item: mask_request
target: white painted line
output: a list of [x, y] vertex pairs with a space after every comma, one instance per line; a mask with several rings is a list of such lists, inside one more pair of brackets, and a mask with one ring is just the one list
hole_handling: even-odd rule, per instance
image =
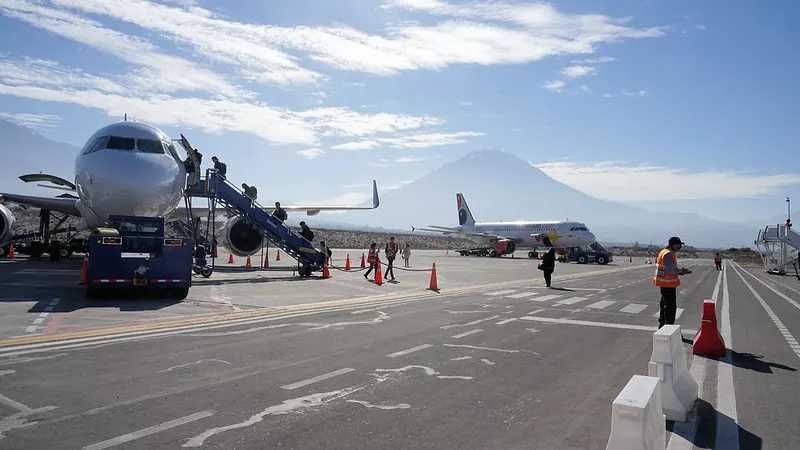
[[676, 321], [679, 319], [684, 311], [684, 309], [682, 308], [676, 308], [676, 318], [675, 316]]
[[[569, 298], [560, 300], [555, 303], [557, 305], [570, 305], [583, 301], [587, 300], [587, 297], [573, 297]], [[592, 295], [594, 294], [590, 294], [588, 295]]]
[[603, 309], [607, 307], [616, 303], [615, 301], [607, 300], [603, 300], [596, 302], [586, 306], [588, 308], [599, 309]]
[[502, 316], [496, 315], [487, 318], [479, 319], [467, 323], [461, 324], [454, 324], [450, 325], [442, 326], [439, 328], [446, 329], [464, 326], [470, 326], [478, 324], [487, 321], [499, 318]]
[[637, 314], [647, 308], [647, 305], [633, 303], [626, 306], [619, 311], [622, 312], [632, 314]]
[[524, 293], [519, 293], [511, 295], [506, 296], [506, 298], [518, 299], [528, 297], [535, 296], [539, 294], [538, 292], [522, 292]]
[[451, 336], [452, 338], [457, 339], [467, 336], [483, 331], [482, 329], [475, 329], [470, 331], [469, 331], [459, 334]]
[[[742, 267], [742, 271], [747, 274], [766, 287], [774, 293], [782, 298], [792, 304], [795, 308], [800, 309], [800, 304], [782, 293], [778, 291], [757, 277], [753, 275], [747, 271]], [[737, 265], [741, 268], [741, 267], [738, 263], [734, 263]], [[789, 288], [791, 290], [798, 292], [793, 289]], [[738, 274], [739, 272], [734, 268]]]
[[356, 369], [350, 368], [344, 368], [335, 371], [324, 374], [301, 381], [291, 384], [282, 386], [280, 387], [284, 389], [291, 390], [315, 383], [321, 381], [351, 372]]
[[33, 409], [21, 403], [7, 397], [1, 394], [0, 395], [0, 404], [3, 404], [17, 410], [18, 411], [24, 413], [30, 413]]
[[213, 415], [212, 411], [203, 411], [191, 415], [176, 419], [157, 425], [94, 444], [84, 447], [83, 450], [101, 450], [138, 439], [150, 435], [185, 424], [202, 419]]
[[31, 325], [26, 328], [26, 332], [28, 333], [32, 333], [36, 331], [37, 327], [35, 325]]
[[727, 348], [725, 357], [722, 364], [718, 364], [718, 377], [716, 411], [717, 411], [715, 448], [739, 448], [739, 441], [738, 418], [736, 404], [731, 348], [733, 347], [731, 336], [730, 309], [730, 301], [727, 277], [727, 266], [723, 266], [722, 274], [723, 278], [722, 289], [722, 298], [720, 331]]
[[511, 294], [516, 292], [516, 290], [500, 290], [502, 291], [498, 291], [485, 293], [485, 295], [490, 296], [496, 296], [500, 295]]
[[34, 320], [33, 324], [35, 325], [39, 325], [40, 324], [44, 321], [45, 317], [38, 317], [38, 318]]
[[518, 320], [515, 318], [509, 318], [511, 319], [507, 319], [497, 322], [496, 321], [496, 325], [502, 325]]
[[[788, 344], [799, 358], [800, 356], [800, 345], [798, 342], [771, 308], [755, 290], [750, 283], [748, 283], [736, 267], [734, 267], [735, 272], [736, 272], [750, 291], [759, 302], [778, 329]], [[727, 345], [730, 349], [730, 345], [726, 342]]]
[[[578, 320], [558, 318], [551, 318], [528, 316], [524, 316], [519, 319], [521, 320], [549, 323], [577, 325], [601, 327], [632, 330], [649, 331], [657, 331], [657, 326], [646, 326], [626, 324]], [[692, 335], [696, 334], [697, 330], [688, 329], [682, 330], [682, 333]]]
[[393, 358], [411, 353], [428, 348], [433, 346], [430, 344], [425, 344], [397, 352], [385, 356]]
[[545, 295], [545, 296], [529, 299], [532, 301], [541, 302], [551, 300], [562, 297], [562, 295]]

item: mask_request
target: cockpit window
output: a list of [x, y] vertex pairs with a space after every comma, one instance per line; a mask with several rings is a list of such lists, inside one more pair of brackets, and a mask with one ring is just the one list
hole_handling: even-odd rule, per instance
[[110, 149], [119, 150], [125, 150], [129, 151], [134, 150], [135, 146], [135, 138], [127, 138], [112, 136], [108, 138], [108, 142], [106, 148]]
[[167, 144], [166, 142], [162, 144], [167, 147], [167, 149], [171, 156], [177, 161], [181, 161], [180, 157], [177, 152], [173, 144], [171, 143]]
[[84, 155], [92, 153], [102, 149], [106, 148], [106, 144], [108, 139], [107, 135], [102, 137], [98, 138], [89, 144], [85, 149], [83, 153]]
[[137, 139], [137, 144], [138, 150], [144, 153], [160, 154], [164, 154], [163, 146], [161, 141], [159, 140]]

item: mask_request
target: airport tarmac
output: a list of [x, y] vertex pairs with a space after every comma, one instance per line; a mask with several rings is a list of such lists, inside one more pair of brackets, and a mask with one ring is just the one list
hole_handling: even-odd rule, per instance
[[[537, 260], [474, 258], [419, 251], [411, 258], [414, 268], [426, 269], [436, 261], [440, 292], [426, 291], [431, 272], [397, 272], [398, 283], [377, 286], [364, 280], [361, 273], [332, 272], [333, 278], [289, 281], [285, 273], [221, 270], [206, 280], [197, 279], [187, 301], [116, 299], [88, 303], [76, 283], [80, 261], [55, 263], [20, 260], [0, 264], [0, 332], [0, 441], [4, 448], [348, 448], [467, 448], [604, 449], [610, 432], [611, 403], [633, 374], [646, 374], [658, 312], [658, 293], [651, 283], [653, 266], [625, 259], [606, 266], [558, 264], [553, 289], [544, 288]], [[698, 407], [687, 423], [667, 425], [668, 448], [800, 448], [800, 438], [795, 431], [800, 397], [800, 345], [800, 283], [788, 277], [776, 278], [728, 262], [720, 273], [709, 260], [682, 260], [695, 272], [684, 277], [678, 296], [679, 316], [693, 372], [702, 387]], [[703, 299], [716, 299], [720, 327], [731, 351], [726, 358], [692, 357], [689, 344], [699, 325]]]

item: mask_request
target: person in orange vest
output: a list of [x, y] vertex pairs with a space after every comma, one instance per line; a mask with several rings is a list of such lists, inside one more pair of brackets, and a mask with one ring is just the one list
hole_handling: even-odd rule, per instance
[[721, 256], [719, 252], [718, 251], [715, 255], [714, 260], [716, 267], [717, 270], [720, 271], [722, 270], [722, 260]]
[[660, 311], [658, 322], [660, 328], [666, 324], [673, 325], [675, 321], [677, 288], [680, 284], [679, 276], [692, 272], [685, 268], [678, 268], [678, 264], [677, 257], [675, 253], [681, 249], [684, 244], [679, 237], [671, 237], [668, 242], [668, 246], [660, 251], [657, 257], [655, 271], [653, 279], [653, 284], [659, 287], [661, 292]]
[[373, 242], [370, 246], [367, 258], [367, 262], [369, 266], [368, 270], [364, 274], [365, 279], [369, 280], [368, 276], [375, 268], [377, 274], [377, 267], [379, 254], [380, 250], [377, 248], [377, 244]]
[[398, 252], [398, 245], [396, 241], [394, 236], [391, 236], [385, 247], [385, 252], [388, 264], [383, 277], [391, 276], [391, 280], [394, 281], [395, 279], [393, 268], [393, 263], [395, 259]]

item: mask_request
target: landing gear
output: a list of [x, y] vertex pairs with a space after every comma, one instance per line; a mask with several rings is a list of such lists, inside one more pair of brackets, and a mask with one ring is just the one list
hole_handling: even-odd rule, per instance
[[299, 266], [298, 270], [298, 274], [302, 277], [310, 277], [312, 274], [312, 269], [308, 266], [303, 265], [305, 266]]

